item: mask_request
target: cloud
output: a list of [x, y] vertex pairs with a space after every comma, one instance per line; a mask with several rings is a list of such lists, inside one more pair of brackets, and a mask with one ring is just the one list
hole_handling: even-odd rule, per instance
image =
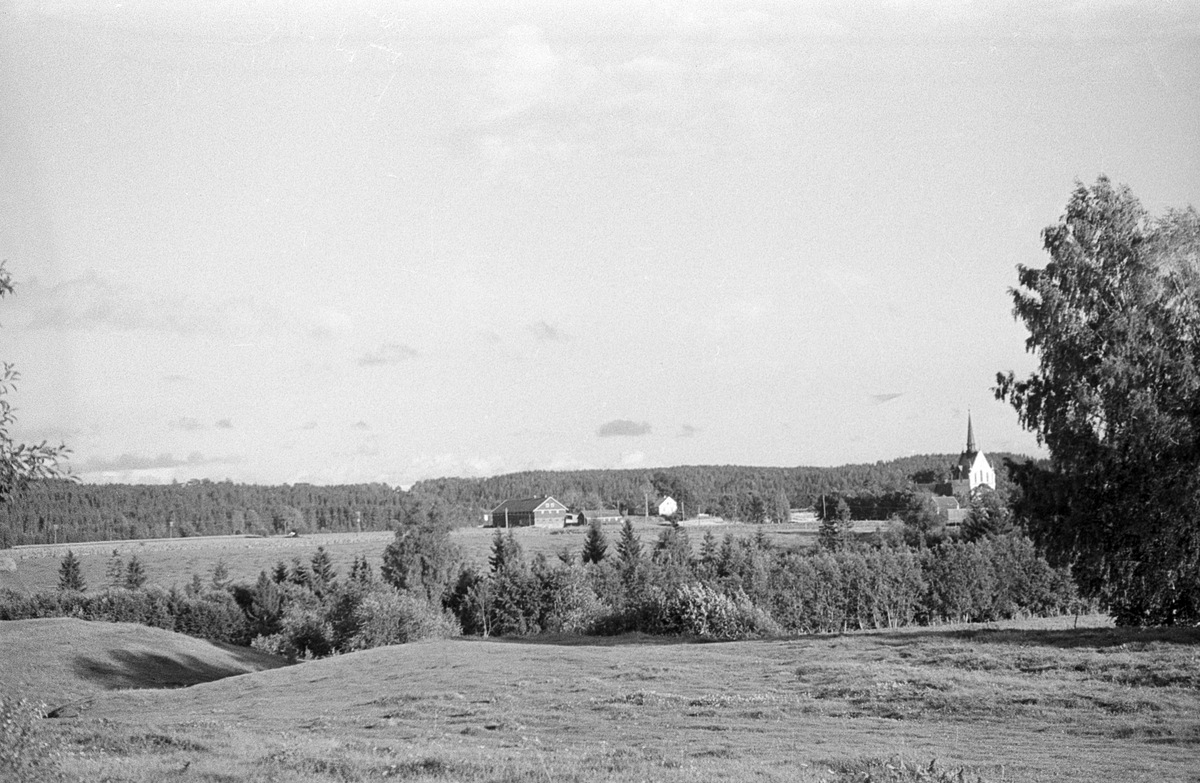
[[648, 435], [651, 431], [651, 425], [646, 422], [636, 422], [629, 420], [619, 419], [604, 423], [597, 430], [597, 437], [634, 437]]
[[190, 417], [182, 417], [168, 423], [168, 426], [173, 429], [178, 429], [186, 431], [196, 431], [204, 428], [204, 425], [197, 419]]
[[681, 425], [677, 434], [677, 437], [684, 438], [693, 438], [698, 431], [696, 427], [686, 423]]
[[163, 376], [162, 380], [166, 383], [171, 384], [184, 384], [192, 382], [188, 376], [180, 374], [171, 374]]
[[323, 308], [312, 314], [313, 324], [309, 330], [309, 336], [318, 339], [327, 339], [347, 334], [353, 330], [353, 319], [348, 315], [337, 310], [329, 308]]
[[881, 405], [903, 396], [903, 393], [882, 393], [880, 394], [875, 394], [869, 395], [876, 405]]
[[528, 328], [535, 338], [543, 341], [560, 342], [565, 342], [570, 338], [562, 330], [544, 321], [540, 321], [534, 324], [531, 324]]
[[206, 299], [162, 292], [149, 293], [127, 284], [116, 285], [92, 271], [83, 275], [46, 288], [33, 281], [29, 286], [32, 314], [28, 322], [29, 328], [90, 331], [98, 329], [170, 333], [184, 336], [205, 333], [236, 335], [262, 331], [270, 324], [279, 322], [282, 316], [271, 308], [248, 298]]
[[497, 50], [492, 63], [492, 92], [494, 103], [491, 109], [485, 116], [485, 122], [510, 118], [525, 112], [544, 99], [549, 91], [561, 60], [544, 38], [542, 30], [535, 26], [521, 25], [508, 28], [497, 45]]
[[357, 360], [359, 366], [376, 366], [396, 364], [413, 359], [419, 356], [419, 351], [405, 344], [393, 343], [387, 343], [380, 346], [378, 350], [366, 353]]
[[237, 463], [237, 458], [207, 458], [199, 452], [192, 452], [184, 459], [179, 459], [168, 453], [150, 457], [126, 453], [111, 459], [93, 457], [79, 466], [79, 473], [118, 472], [153, 470], [177, 467]]
[[216, 421], [214, 426], [219, 429], [234, 429], [233, 424], [231, 420], [227, 418]]
[[640, 451], [623, 454], [620, 459], [620, 462], [623, 467], [632, 467], [641, 464], [645, 461], [645, 454]]
[[353, 426], [354, 429], [359, 430], [369, 430], [371, 429], [369, 424], [362, 420], [358, 420]]

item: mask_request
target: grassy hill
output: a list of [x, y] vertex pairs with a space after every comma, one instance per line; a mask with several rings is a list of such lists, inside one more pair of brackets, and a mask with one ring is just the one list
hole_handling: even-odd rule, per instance
[[91, 622], [72, 618], [0, 622], [0, 684], [5, 695], [43, 702], [65, 714], [73, 712], [80, 703], [107, 690], [177, 688], [287, 665], [283, 659], [242, 647], [216, 644], [165, 630], [132, 624]]
[[[1098, 617], [1076, 630], [1065, 618], [996, 627], [950, 627], [722, 644], [667, 643], [638, 637], [499, 641], [458, 639], [390, 647], [204, 683], [180, 690], [101, 691], [76, 717], [45, 723], [64, 748], [63, 767], [78, 779], [138, 781], [344, 781], [377, 780], [551, 781], [838, 780], [939, 780], [898, 771], [898, 762], [968, 770], [967, 780], [1001, 781], [1194, 780], [1200, 745], [1200, 670], [1195, 666], [1198, 629], [1140, 631], [1105, 627]], [[68, 654], [66, 672], [93, 685]]]

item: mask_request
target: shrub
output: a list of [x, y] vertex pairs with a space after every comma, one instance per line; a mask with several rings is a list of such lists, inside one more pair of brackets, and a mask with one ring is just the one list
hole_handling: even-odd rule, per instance
[[444, 638], [461, 634], [461, 629], [456, 619], [452, 616], [411, 593], [404, 593], [385, 588], [380, 588], [367, 593], [355, 609], [358, 631], [349, 643], [349, 650], [359, 650], [388, 645], [399, 644], [430, 638]]
[[777, 634], [782, 629], [767, 614], [754, 605], [742, 591], [729, 596], [703, 583], [678, 585], [658, 606], [658, 628], [660, 632], [686, 635], [707, 639], [734, 640]]
[[88, 597], [85, 607], [85, 619], [99, 621], [136, 623], [171, 630], [176, 630], [176, 620], [171, 610], [169, 595], [161, 590], [132, 590], [121, 588], [110, 588]]
[[244, 615], [234, 599], [228, 592], [208, 592], [196, 598], [173, 593], [171, 597], [171, 605], [175, 620], [175, 631], [208, 640], [244, 645], [249, 639], [249, 629]]

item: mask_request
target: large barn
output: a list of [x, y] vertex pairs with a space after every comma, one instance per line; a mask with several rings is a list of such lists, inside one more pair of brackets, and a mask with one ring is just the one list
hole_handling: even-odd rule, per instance
[[564, 528], [568, 507], [550, 496], [537, 497], [506, 500], [484, 515], [484, 524], [499, 528], [528, 526]]

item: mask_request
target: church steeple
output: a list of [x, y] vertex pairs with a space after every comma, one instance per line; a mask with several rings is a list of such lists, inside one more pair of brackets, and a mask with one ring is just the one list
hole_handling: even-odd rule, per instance
[[970, 413], [968, 410], [968, 429], [967, 436], [966, 453], [973, 454], [977, 452]]

